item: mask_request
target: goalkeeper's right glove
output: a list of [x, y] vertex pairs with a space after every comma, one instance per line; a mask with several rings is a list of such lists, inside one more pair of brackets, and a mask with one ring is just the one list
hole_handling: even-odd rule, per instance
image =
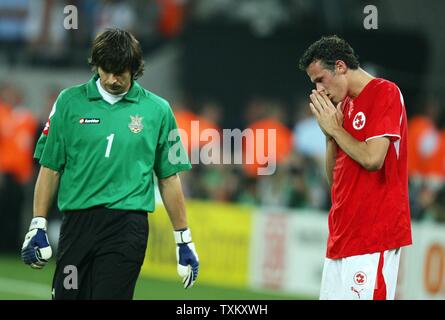
[[24, 242], [22, 247], [21, 256], [24, 263], [30, 265], [32, 268], [39, 269], [43, 268], [47, 263], [49, 258], [51, 258], [52, 254], [52, 250], [49, 244], [48, 238], [46, 232], [46, 228], [47, 222], [45, 218], [41, 217], [36, 217], [32, 219], [29, 230], [30, 231], [26, 234]]
[[186, 289], [192, 287], [197, 278], [198, 274], [199, 266], [199, 260], [198, 255], [196, 251], [194, 243], [192, 242], [190, 230], [188, 229], [182, 230], [174, 231], [174, 237], [177, 244], [176, 255], [178, 264], [177, 267], [177, 272], [183, 279], [184, 288]]

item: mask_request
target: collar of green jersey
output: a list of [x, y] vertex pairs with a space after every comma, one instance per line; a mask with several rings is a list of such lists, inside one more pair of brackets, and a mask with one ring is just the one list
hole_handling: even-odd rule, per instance
[[[97, 79], [99, 78], [99, 74], [95, 74], [89, 81], [87, 84], [87, 95], [90, 100], [93, 100], [102, 99], [102, 97], [97, 88], [96, 83]], [[127, 94], [122, 98], [130, 102], [136, 102], [136, 104], [139, 100], [140, 89], [141, 89], [139, 84], [135, 81], [132, 81], [132, 84]]]

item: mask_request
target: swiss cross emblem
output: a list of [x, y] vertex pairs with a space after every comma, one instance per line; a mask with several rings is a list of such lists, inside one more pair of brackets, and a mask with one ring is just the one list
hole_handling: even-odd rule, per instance
[[353, 120], [353, 125], [354, 129], [359, 130], [360, 130], [364, 127], [366, 122], [366, 118], [363, 112], [358, 112], [355, 116]]
[[366, 275], [364, 272], [358, 271], [354, 276], [354, 282], [358, 285], [362, 285], [366, 283], [367, 276]]

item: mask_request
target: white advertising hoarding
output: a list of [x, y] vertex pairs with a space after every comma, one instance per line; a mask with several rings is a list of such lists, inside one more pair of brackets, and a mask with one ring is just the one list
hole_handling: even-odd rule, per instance
[[441, 225], [429, 223], [422, 223], [420, 224], [413, 224], [413, 245], [405, 248], [402, 256], [399, 275], [398, 289], [396, 298], [401, 299], [436, 299], [445, 300], [445, 225]]
[[327, 240], [327, 214], [311, 211], [290, 211], [285, 209], [269, 208], [264, 208], [254, 214], [254, 219], [251, 246], [250, 281], [253, 288], [269, 289], [295, 293], [314, 298], [318, 297]]
[[[275, 290], [295, 294], [309, 298], [318, 298], [328, 233], [327, 214], [316, 211], [294, 210], [275, 208], [263, 208], [254, 213], [252, 238], [250, 252], [249, 282], [252, 288]], [[445, 299], [445, 225], [426, 223], [419, 224], [413, 223], [413, 245], [402, 249], [396, 299]]]

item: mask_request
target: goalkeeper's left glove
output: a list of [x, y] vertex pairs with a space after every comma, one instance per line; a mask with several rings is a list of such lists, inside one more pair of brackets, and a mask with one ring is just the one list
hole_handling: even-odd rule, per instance
[[52, 254], [52, 250], [49, 244], [48, 239], [46, 232], [46, 226], [47, 222], [45, 218], [41, 217], [36, 217], [32, 219], [30, 226], [28, 234], [26, 234], [21, 253], [22, 259], [24, 263], [30, 265], [32, 268], [39, 269], [43, 268], [47, 263], [49, 258], [51, 258]]
[[198, 275], [199, 264], [199, 260], [198, 255], [196, 251], [194, 243], [192, 242], [191, 233], [188, 228], [183, 230], [174, 231], [174, 236], [177, 246], [176, 251], [177, 263], [178, 261], [177, 270], [178, 273], [183, 279], [184, 288], [186, 289], [192, 286], [196, 280]]

